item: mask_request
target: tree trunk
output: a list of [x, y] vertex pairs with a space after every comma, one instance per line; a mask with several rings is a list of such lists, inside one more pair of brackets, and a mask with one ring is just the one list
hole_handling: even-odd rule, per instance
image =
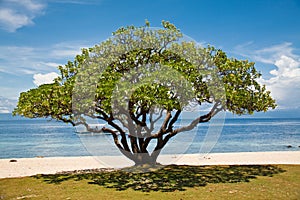
[[139, 166], [148, 165], [153, 166], [157, 164], [156, 159], [157, 161], [157, 156], [150, 155], [147, 153], [138, 153], [134, 155], [134, 159], [133, 161], [135, 162], [135, 166]]

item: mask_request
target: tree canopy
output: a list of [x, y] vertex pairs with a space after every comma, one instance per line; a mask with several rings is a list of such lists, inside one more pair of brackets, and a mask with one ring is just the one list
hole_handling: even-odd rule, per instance
[[[112, 37], [89, 49], [82, 49], [82, 53], [76, 56], [74, 61], [70, 61], [64, 66], [59, 66], [60, 74], [53, 84], [45, 84], [20, 94], [19, 101], [13, 113], [31, 118], [42, 117], [49, 117], [74, 125], [84, 125], [88, 131], [95, 132], [105, 131], [111, 134], [116, 145], [122, 153], [137, 164], [154, 163], [160, 151], [172, 137], [181, 132], [192, 130], [200, 123], [207, 122], [220, 111], [226, 111], [240, 115], [263, 111], [277, 107], [274, 100], [264, 86], [259, 84], [256, 80], [262, 75], [256, 70], [253, 62], [227, 57], [226, 53], [211, 46], [204, 47], [192, 41], [187, 41], [182, 33], [171, 23], [163, 21], [160, 29], [151, 28], [148, 21], [143, 27], [126, 26], [121, 28], [114, 32]], [[175, 124], [183, 110], [195, 106], [205, 105], [211, 105], [209, 112], [194, 119], [188, 125], [175, 128]], [[85, 117], [100, 119], [106, 121], [108, 125], [101, 130], [89, 126]], [[148, 152], [147, 147], [152, 140], [158, 140], [153, 152]], [[155, 129], [155, 124], [158, 120], [162, 120], [159, 129]]]

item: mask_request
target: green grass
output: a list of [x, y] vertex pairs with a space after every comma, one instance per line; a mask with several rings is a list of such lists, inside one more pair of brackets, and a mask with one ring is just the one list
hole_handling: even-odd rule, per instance
[[141, 200], [148, 199], [170, 199], [174, 200], [181, 199], [286, 199], [300, 199], [300, 165], [292, 165], [266, 166], [260, 165], [258, 166], [213, 166], [209, 167], [175, 166], [169, 166], [161, 169], [155, 172], [141, 173], [131, 173], [122, 171], [108, 172], [72, 174], [42, 175], [31, 177], [4, 179], [0, 179], [0, 199], [80, 199], [110, 199], [108, 200], [123, 199]]

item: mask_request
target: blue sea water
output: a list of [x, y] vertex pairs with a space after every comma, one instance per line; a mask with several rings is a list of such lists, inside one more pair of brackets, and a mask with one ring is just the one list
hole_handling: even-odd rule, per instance
[[[107, 135], [93, 134], [77, 134], [72, 126], [52, 120], [46, 119], [29, 119], [18, 117], [13, 117], [9, 114], [0, 114], [0, 158], [21, 158], [43, 156], [47, 157], [60, 156], [73, 156], [104, 155], [120, 155], [120, 153], [113, 143], [111, 136]], [[226, 120], [222, 126], [220, 134], [215, 143], [211, 145], [211, 152], [245, 152], [268, 151], [300, 151], [300, 118], [232, 118]], [[194, 134], [190, 133], [184, 133], [175, 137], [171, 141], [169, 146], [166, 146], [162, 153], [168, 154], [177, 153], [199, 153], [200, 149], [203, 144], [203, 140], [210, 125], [209, 123], [198, 126]]]

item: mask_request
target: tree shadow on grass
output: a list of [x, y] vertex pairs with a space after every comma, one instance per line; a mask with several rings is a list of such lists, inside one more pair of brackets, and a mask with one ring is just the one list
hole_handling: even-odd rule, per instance
[[189, 187], [194, 187], [205, 186], [209, 183], [227, 183], [248, 182], [258, 176], [271, 176], [286, 171], [276, 166], [266, 165], [217, 166], [200, 166], [178, 165], [168, 165], [155, 171], [140, 173], [135, 173], [122, 170], [99, 170], [93, 171], [89, 170], [85, 171], [66, 172], [52, 175], [36, 175], [35, 178], [41, 179], [50, 184], [58, 184], [64, 181], [70, 180], [74, 180], [78, 181], [83, 180], [89, 180], [89, 184], [95, 184], [109, 188], [114, 188], [119, 191], [131, 188], [131, 189], [146, 192], [154, 191], [171, 192], [177, 190], [182, 191]]

